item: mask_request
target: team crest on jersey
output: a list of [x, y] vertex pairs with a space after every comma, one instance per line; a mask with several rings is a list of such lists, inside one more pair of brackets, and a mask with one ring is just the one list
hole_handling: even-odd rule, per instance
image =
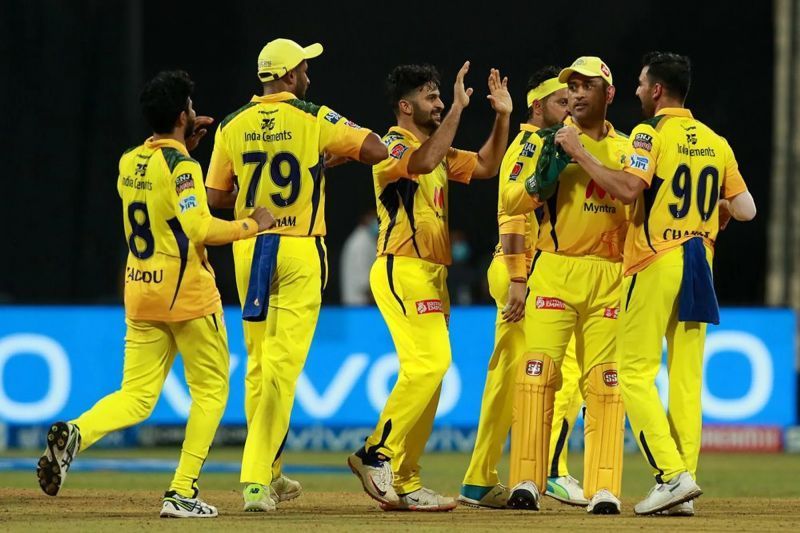
[[633, 147], [636, 149], [642, 149], [648, 151], [652, 151], [652, 136], [648, 134], [642, 133], [637, 133], [634, 138], [633, 143]]
[[404, 153], [408, 150], [408, 146], [401, 143], [397, 143], [392, 149], [389, 155], [393, 158], [398, 159], [398, 160], [402, 158]]
[[615, 319], [617, 319], [619, 314], [620, 308], [618, 307], [614, 307], [612, 308], [606, 308], [604, 311], [604, 318]]
[[189, 173], [184, 173], [177, 177], [175, 183], [176, 189], [176, 193], [180, 195], [184, 191], [191, 188], [192, 189], [195, 187], [192, 175]]
[[395, 133], [389, 133], [383, 140], [384, 145], [389, 146], [393, 142], [398, 139], [402, 139], [402, 135]]
[[532, 157], [534, 154], [536, 149], [536, 145], [532, 143], [528, 142], [525, 142], [521, 153], [521, 157]]
[[525, 163], [517, 161], [513, 167], [509, 178], [510, 181], [516, 181], [516, 180], [520, 174]]
[[650, 163], [650, 159], [648, 157], [639, 155], [631, 155], [630, 167], [640, 170], [645, 171], [645, 172], [649, 170]]
[[541, 376], [543, 369], [543, 360], [528, 360], [526, 364], [526, 374], [529, 376]]
[[536, 309], [555, 310], [566, 310], [566, 304], [559, 298], [552, 297], [536, 296], [535, 303]]
[[606, 386], [613, 387], [618, 386], [618, 375], [616, 370], [607, 370], [602, 373], [603, 381]]
[[443, 306], [441, 300], [437, 299], [430, 299], [426, 300], [417, 301], [415, 305], [416, 305], [417, 313], [421, 315], [422, 314], [434, 313], [436, 312], [443, 313]]
[[343, 123], [347, 126], [356, 129], [361, 129], [361, 126], [357, 124], [350, 120], [347, 120]]
[[338, 123], [341, 120], [342, 116], [336, 112], [335, 111], [331, 111], [326, 114], [324, 118], [331, 123], [334, 124]]
[[195, 195], [190, 195], [180, 200], [179, 205], [181, 213], [183, 213], [193, 208], [197, 208], [197, 200]]
[[147, 163], [136, 163], [136, 167], [134, 173], [135, 175], [144, 176], [146, 172], [147, 167]]

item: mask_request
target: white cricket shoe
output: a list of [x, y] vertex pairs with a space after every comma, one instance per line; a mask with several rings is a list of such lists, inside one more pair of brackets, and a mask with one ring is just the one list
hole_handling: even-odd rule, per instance
[[620, 514], [621, 503], [620, 500], [609, 491], [605, 489], [601, 489], [592, 497], [587, 507], [587, 512], [591, 514], [600, 515]]
[[691, 500], [686, 502], [679, 504], [660, 512], [657, 514], [664, 516], [682, 516], [689, 517], [694, 516], [694, 501]]
[[691, 500], [700, 496], [703, 492], [688, 472], [683, 472], [668, 482], [657, 484], [651, 489], [646, 498], [637, 504], [634, 509], [636, 515], [647, 515], [654, 514], [677, 505]]
[[244, 503], [243, 510], [247, 512], [266, 512], [275, 510], [276, 506], [275, 502], [271, 496], [271, 488], [257, 483], [250, 483], [243, 490], [243, 495]]
[[513, 488], [507, 502], [507, 507], [513, 509], [539, 511], [539, 507], [540, 493], [535, 483], [531, 481], [522, 481]]
[[196, 497], [190, 498], [184, 497], [173, 491], [169, 491], [165, 493], [162, 502], [162, 507], [160, 513], [160, 518], [214, 518], [218, 516], [217, 508], [208, 504]]
[[284, 475], [281, 475], [272, 481], [270, 485], [271, 492], [270, 495], [274, 502], [282, 502], [294, 499], [301, 495], [302, 491], [302, 485], [297, 481], [289, 478]]
[[56, 496], [64, 482], [73, 460], [80, 450], [81, 438], [78, 427], [68, 422], [56, 422], [50, 428], [47, 435], [47, 446], [45, 452], [40, 458], [37, 465], [37, 475], [40, 486], [47, 495]]
[[500, 509], [506, 508], [509, 496], [509, 489], [500, 483], [487, 487], [472, 485], [462, 485], [461, 492], [457, 499], [463, 505], [475, 508]]
[[450, 511], [458, 505], [455, 499], [441, 495], [432, 490], [425, 488], [421, 488], [417, 490], [400, 496], [398, 504], [391, 504], [381, 503], [380, 506], [384, 511], [414, 511], [433, 512]]
[[396, 505], [401, 502], [393, 486], [393, 473], [389, 459], [380, 454], [368, 454], [363, 447], [348, 457], [347, 463], [353, 473], [360, 479], [363, 489], [370, 497], [383, 504]]
[[570, 475], [557, 477], [549, 477], [547, 481], [547, 486], [546, 495], [561, 502], [569, 505], [585, 507], [590, 503], [585, 497], [583, 489], [579, 481]]

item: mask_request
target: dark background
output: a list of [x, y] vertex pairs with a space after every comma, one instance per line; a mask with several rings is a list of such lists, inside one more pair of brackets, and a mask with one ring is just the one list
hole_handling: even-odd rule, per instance
[[[86, 303], [119, 301], [126, 250], [116, 186], [118, 157], [125, 148], [141, 143], [149, 134], [138, 112], [138, 93], [145, 80], [164, 68], [184, 68], [197, 83], [194, 98], [196, 110], [220, 120], [260, 90], [255, 73], [257, 52], [272, 38], [287, 37], [306, 45], [318, 41], [326, 47], [323, 55], [309, 62], [311, 86], [306, 99], [330, 106], [351, 119], [382, 134], [394, 118], [384, 99], [383, 80], [393, 65], [425, 61], [440, 67], [445, 103], [451, 101], [453, 76], [465, 59], [473, 63], [467, 82], [476, 92], [455, 140], [458, 147], [477, 150], [488, 134], [493, 116], [485, 97], [488, 68], [497, 66], [508, 78], [516, 106], [511, 136], [522, 119], [527, 75], [544, 64], [568, 65], [578, 55], [600, 55], [612, 69], [618, 93], [608, 117], [620, 130], [629, 132], [642, 117], [634, 93], [642, 54], [656, 48], [690, 55], [694, 65], [694, 80], [687, 104], [698, 118], [729, 139], [761, 214], [749, 225], [734, 223], [719, 239], [715, 271], [720, 300], [726, 304], [763, 304], [771, 146], [774, 37], [771, 2], [750, 2], [743, 7], [731, 2], [535, 2], [513, 3], [488, 2], [439, 6], [411, 3], [340, 3], [234, 2], [214, 3], [135, 1], [38, 1], [2, 0], [0, 16], [0, 97], [2, 105], [3, 249], [0, 265], [0, 296], [6, 303]], [[330, 170], [327, 185], [327, 216], [332, 275], [325, 302], [338, 303], [338, 252], [362, 212], [374, 205], [370, 168], [353, 164]], [[451, 230], [463, 229], [472, 244], [472, 266], [482, 274], [497, 238], [495, 220], [497, 182], [451, 187]], [[210, 250], [223, 296], [228, 303], [236, 303], [230, 247]], [[213, 138], [210, 134], [193, 155], [206, 167]]]

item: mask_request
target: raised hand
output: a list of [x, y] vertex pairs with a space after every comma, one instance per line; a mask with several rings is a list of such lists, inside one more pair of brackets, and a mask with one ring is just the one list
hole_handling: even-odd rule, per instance
[[501, 79], [499, 70], [492, 68], [488, 78], [488, 86], [490, 94], [487, 96], [494, 111], [499, 114], [511, 115], [513, 107], [512, 99], [507, 87], [508, 79], [505, 77]]
[[211, 125], [214, 121], [213, 117], [205, 116], [197, 116], [195, 119], [195, 126], [192, 135], [186, 138], [185, 141], [186, 147], [189, 152], [196, 148], [200, 141], [208, 132], [207, 127]]
[[470, 102], [470, 97], [473, 92], [472, 88], [465, 88], [464, 83], [464, 78], [468, 71], [469, 70], [470, 62], [466, 61], [457, 74], [454, 89], [454, 99], [453, 106], [455, 107], [466, 108]]

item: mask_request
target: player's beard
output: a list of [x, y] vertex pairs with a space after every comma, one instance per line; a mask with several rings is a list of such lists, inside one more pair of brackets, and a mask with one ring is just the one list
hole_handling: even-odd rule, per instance
[[649, 100], [641, 99], [641, 101], [643, 116], [648, 119], [654, 117], [655, 113], [655, 103], [653, 100]]
[[433, 117], [434, 112], [424, 112], [414, 105], [413, 110], [413, 121], [419, 128], [425, 131], [431, 132], [431, 133], [437, 129], [440, 123], [436, 121]]

